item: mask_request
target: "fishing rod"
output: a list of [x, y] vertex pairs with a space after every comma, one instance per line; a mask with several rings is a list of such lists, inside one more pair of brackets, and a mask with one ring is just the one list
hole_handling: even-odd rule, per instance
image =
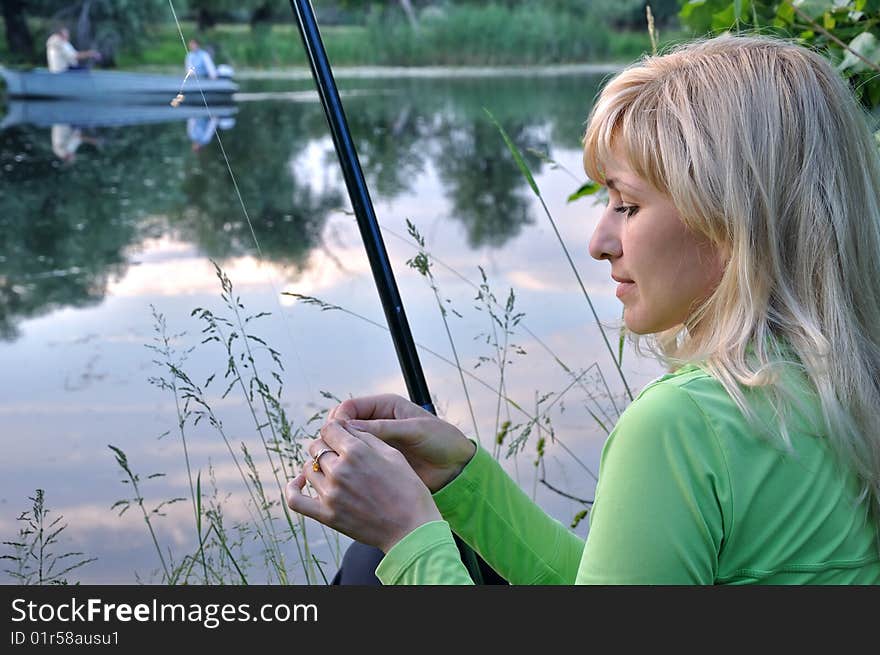
[[[436, 415], [403, 305], [356, 151], [310, 0], [290, 0], [324, 111], [330, 127], [331, 134], [363, 242], [410, 399], [414, 403]], [[482, 584], [482, 577], [475, 553], [455, 535], [463, 562], [475, 583]]]

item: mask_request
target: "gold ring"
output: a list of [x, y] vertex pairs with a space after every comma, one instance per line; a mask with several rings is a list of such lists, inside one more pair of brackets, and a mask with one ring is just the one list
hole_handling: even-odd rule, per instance
[[321, 457], [325, 454], [329, 452], [336, 452], [329, 448], [323, 448], [313, 459], [312, 468], [314, 472], [321, 472], [321, 469], [319, 461]]

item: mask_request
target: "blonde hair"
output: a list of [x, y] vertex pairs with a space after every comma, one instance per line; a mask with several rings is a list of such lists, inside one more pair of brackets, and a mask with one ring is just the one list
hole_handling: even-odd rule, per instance
[[[726, 35], [683, 45], [662, 56], [648, 56], [613, 78], [604, 88], [591, 113], [584, 139], [584, 166], [590, 178], [603, 182], [602, 161], [608, 161], [614, 148], [620, 148], [634, 172], [671, 197], [688, 228], [714, 242], [728, 259], [723, 277], [712, 295], [680, 326], [652, 336], [654, 349], [672, 369], [686, 362], [700, 362], [720, 381], [749, 418], [753, 419], [743, 390], [763, 386], [782, 417], [786, 399], [797, 397], [779, 381], [784, 366], [802, 369], [820, 401], [824, 425], [817, 426], [859, 475], [876, 514], [880, 516], [880, 190], [878, 148], [863, 111], [844, 82], [822, 56], [802, 47], [771, 37]], [[775, 430], [789, 443], [783, 417]]]

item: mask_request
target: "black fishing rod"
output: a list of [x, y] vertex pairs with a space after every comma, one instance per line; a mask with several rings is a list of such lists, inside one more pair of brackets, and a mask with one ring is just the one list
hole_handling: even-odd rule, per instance
[[[346, 118], [338, 91], [320, 34], [313, 8], [309, 0], [290, 0], [325, 114], [328, 122], [347, 188], [394, 345], [411, 401], [436, 415], [401, 299]], [[455, 536], [464, 563], [475, 583], [482, 584], [482, 575], [474, 552]]]

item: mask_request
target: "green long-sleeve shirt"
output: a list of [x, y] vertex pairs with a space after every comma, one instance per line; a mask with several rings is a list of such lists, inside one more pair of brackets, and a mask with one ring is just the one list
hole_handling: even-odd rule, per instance
[[[795, 385], [806, 412], [792, 412], [786, 421], [792, 448], [788, 452], [781, 439], [758, 434], [719, 382], [696, 366], [687, 366], [648, 385], [623, 413], [603, 448], [596, 494], [586, 543], [536, 505], [482, 447], [458, 476], [433, 496], [444, 519], [422, 525], [391, 548], [375, 571], [383, 584], [469, 584], [471, 580], [460, 560], [451, 529], [512, 584], [880, 584], [878, 536], [856, 475], [836, 459], [826, 438], [817, 432], [819, 416], [815, 400], [803, 385]], [[773, 410], [760, 391], [750, 391], [747, 400], [767, 427], [775, 426]]]

